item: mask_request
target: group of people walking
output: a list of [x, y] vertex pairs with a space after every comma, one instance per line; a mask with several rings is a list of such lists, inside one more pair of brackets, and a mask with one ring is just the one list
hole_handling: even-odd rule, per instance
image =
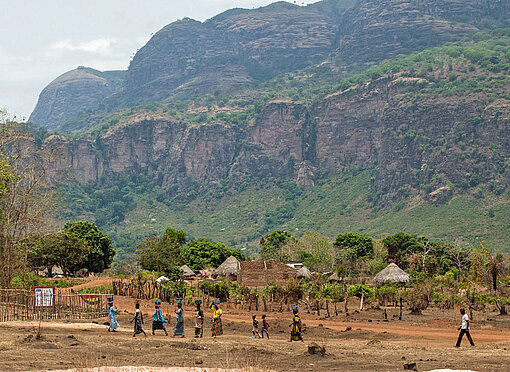
[[[223, 312], [220, 306], [220, 301], [214, 301], [210, 307], [213, 313], [211, 332], [212, 338], [223, 334], [222, 320], [221, 317]], [[292, 306], [293, 318], [289, 326], [291, 329], [289, 342], [295, 341], [299, 341], [303, 342], [301, 319], [298, 314], [298, 306]], [[154, 336], [156, 330], [163, 330], [166, 336], [169, 336], [164, 324], [169, 322], [163, 316], [161, 309], [161, 300], [155, 300], [155, 310], [153, 315], [152, 330]], [[184, 316], [182, 306], [182, 299], [176, 299], [177, 307], [175, 311], [176, 319], [173, 336], [185, 337], [184, 324]], [[464, 309], [459, 309], [462, 316], [462, 323], [459, 328], [460, 332], [457, 342], [455, 346], [460, 347], [463, 336], [466, 335], [471, 346], [475, 346], [470, 334], [470, 323], [469, 318]], [[194, 301], [196, 306], [195, 317], [195, 338], [203, 338], [204, 313], [201, 308], [202, 300], [198, 299]], [[256, 319], [256, 315], [252, 315], [252, 330], [253, 338], [263, 338], [265, 333], [269, 340], [269, 325], [266, 319], [266, 315], [262, 315], [262, 328], [260, 333], [258, 329], [259, 321]], [[136, 310], [134, 316], [131, 321], [134, 325], [133, 337], [142, 333], [147, 336], [143, 326], [143, 315], [140, 309], [140, 305], [137, 301], [135, 305]], [[107, 332], [115, 332], [119, 325], [116, 319], [116, 313], [119, 311], [113, 307], [113, 297], [108, 297], [108, 315], [110, 322]]]
[[[210, 308], [213, 314], [211, 330], [212, 337], [223, 335], [222, 316], [222, 310], [220, 307], [220, 301], [214, 301]], [[169, 336], [164, 324], [169, 322], [163, 316], [161, 308], [161, 300], [157, 299], [155, 302], [155, 310], [153, 314], [152, 331], [153, 336], [156, 330], [163, 330], [166, 336]], [[290, 341], [303, 341], [301, 320], [298, 314], [298, 306], [292, 306], [294, 316], [291, 324]], [[176, 318], [176, 323], [174, 328], [173, 337], [185, 337], [184, 324], [184, 315], [182, 307], [182, 299], [176, 299], [177, 309], [175, 310]], [[195, 338], [203, 338], [204, 313], [201, 308], [202, 300], [198, 299], [194, 301], [196, 306], [195, 317]], [[143, 327], [144, 321], [139, 302], [135, 304], [136, 311], [130, 322], [134, 324], [133, 337], [139, 334], [147, 335]], [[253, 327], [252, 332], [254, 337], [264, 338], [264, 333], [269, 340], [269, 325], [266, 319], [266, 315], [262, 315], [262, 328], [259, 334], [258, 327], [259, 322], [256, 318], [256, 315], [252, 315]], [[120, 327], [116, 319], [116, 315], [118, 311], [113, 305], [113, 297], [108, 297], [108, 316], [110, 321], [108, 331], [116, 332], [116, 329]]]
[[[213, 312], [213, 317], [211, 330], [212, 338], [223, 334], [223, 330], [221, 318], [222, 312], [220, 305], [220, 301], [214, 301], [210, 308]], [[161, 300], [156, 299], [155, 302], [155, 310], [153, 314], [152, 329], [152, 335], [155, 335], [155, 330], [163, 330], [166, 336], [169, 336], [164, 324], [169, 322], [163, 316], [161, 308]], [[176, 317], [176, 323], [174, 328], [173, 337], [185, 337], [184, 322], [184, 313], [182, 307], [183, 299], [179, 298], [175, 300], [177, 307], [175, 311]], [[198, 299], [194, 301], [196, 306], [195, 317], [195, 338], [199, 338], [203, 337], [204, 313], [201, 308], [202, 300]], [[139, 302], [135, 304], [136, 311], [130, 323], [134, 323], [133, 337], [139, 334], [147, 335], [143, 327], [144, 321]], [[116, 319], [116, 315], [118, 311], [113, 305], [113, 297], [108, 297], [108, 316], [110, 321], [108, 331], [116, 332], [116, 329], [120, 327]]]

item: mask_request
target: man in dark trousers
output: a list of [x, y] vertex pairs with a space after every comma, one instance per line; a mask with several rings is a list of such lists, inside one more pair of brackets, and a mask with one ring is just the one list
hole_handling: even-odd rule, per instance
[[475, 346], [475, 345], [472, 339], [469, 331], [470, 327], [470, 323], [469, 318], [465, 311], [466, 310], [462, 308], [461, 307], [460, 312], [462, 316], [462, 323], [460, 328], [459, 326], [460, 333], [456, 344], [455, 347], [460, 347], [463, 336], [464, 336], [465, 333], [471, 345], [471, 346]]

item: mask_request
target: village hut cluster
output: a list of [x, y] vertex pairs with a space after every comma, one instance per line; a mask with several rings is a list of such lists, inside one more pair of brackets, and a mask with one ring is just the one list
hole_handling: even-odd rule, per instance
[[[281, 286], [285, 286], [289, 281], [293, 279], [297, 280], [310, 279], [314, 276], [321, 275], [327, 277], [328, 282], [338, 282], [342, 280], [335, 272], [316, 273], [311, 271], [301, 263], [292, 263], [286, 264], [273, 260], [249, 261], [239, 261], [235, 256], [229, 256], [217, 269], [203, 270], [194, 272], [191, 268], [186, 265], [180, 267], [182, 274], [181, 278], [186, 281], [219, 280], [235, 281], [238, 285], [250, 287], [264, 287], [269, 283]], [[409, 274], [404, 271], [394, 263], [390, 264], [371, 279], [376, 283], [392, 282], [393, 283], [405, 283], [409, 282]], [[163, 277], [159, 279], [168, 279]]]

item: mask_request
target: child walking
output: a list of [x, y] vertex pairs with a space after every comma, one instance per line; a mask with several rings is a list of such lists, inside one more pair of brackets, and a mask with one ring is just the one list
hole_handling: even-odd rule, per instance
[[266, 335], [268, 340], [269, 338], [268, 330], [269, 326], [269, 325], [266, 319], [266, 314], [262, 315], [262, 328], [261, 333], [263, 339], [264, 336], [264, 332]]
[[253, 326], [252, 331], [253, 335], [252, 338], [257, 338], [257, 334], [259, 338], [262, 338], [261, 334], [258, 331], [258, 323], [259, 323], [257, 319], [256, 320], [256, 315], [253, 315], [252, 318], [253, 322]]

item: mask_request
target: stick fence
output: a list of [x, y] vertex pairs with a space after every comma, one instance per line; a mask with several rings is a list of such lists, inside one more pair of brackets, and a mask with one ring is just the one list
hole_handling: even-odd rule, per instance
[[85, 294], [81, 294], [65, 289], [56, 288], [53, 299], [54, 303], [54, 307], [46, 308], [35, 308], [35, 300], [33, 291], [13, 289], [0, 289], [0, 322], [15, 321], [21, 321], [39, 319], [87, 319], [107, 316], [107, 297], [112, 296], [111, 294], [97, 293]]

